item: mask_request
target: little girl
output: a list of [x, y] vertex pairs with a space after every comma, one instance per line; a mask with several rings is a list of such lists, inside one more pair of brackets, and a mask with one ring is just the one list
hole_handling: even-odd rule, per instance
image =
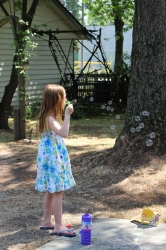
[[[53, 231], [50, 235], [57, 235], [61, 236], [72, 237], [76, 236], [76, 233], [72, 230], [65, 227], [62, 223], [62, 200], [64, 191], [69, 189], [75, 185], [75, 181], [72, 174], [69, 156], [63, 138], [66, 138], [68, 136], [70, 123], [70, 116], [73, 112], [73, 108], [72, 104], [66, 107], [64, 117], [64, 121], [62, 125], [62, 113], [65, 107], [66, 103], [66, 94], [64, 88], [61, 86], [52, 84], [45, 87], [43, 93], [39, 116], [39, 131], [42, 135], [41, 140], [38, 147], [37, 166], [37, 174], [35, 186], [35, 189], [41, 192], [45, 192], [44, 201], [44, 219], [41, 227], [39, 229], [44, 230], [52, 229]], [[51, 220], [52, 210], [55, 218], [55, 224]]]

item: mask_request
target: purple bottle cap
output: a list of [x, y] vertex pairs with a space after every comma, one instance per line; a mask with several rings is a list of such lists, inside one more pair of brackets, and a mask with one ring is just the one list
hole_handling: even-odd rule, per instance
[[82, 215], [82, 221], [89, 222], [93, 221], [92, 220], [92, 216], [88, 213], [84, 213], [86, 214]]

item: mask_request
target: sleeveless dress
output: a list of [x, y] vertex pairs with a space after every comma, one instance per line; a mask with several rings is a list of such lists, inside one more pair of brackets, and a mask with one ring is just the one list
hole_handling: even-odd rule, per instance
[[35, 186], [35, 189], [41, 192], [49, 191], [51, 193], [67, 190], [76, 185], [71, 169], [70, 161], [66, 146], [64, 142], [64, 139], [58, 135], [53, 131], [49, 129], [42, 134], [41, 140], [38, 147], [37, 164], [37, 174]]

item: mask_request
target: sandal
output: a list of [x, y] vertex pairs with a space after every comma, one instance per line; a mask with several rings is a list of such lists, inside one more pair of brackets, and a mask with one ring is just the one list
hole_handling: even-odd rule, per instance
[[53, 235], [68, 237], [75, 237], [77, 235], [74, 231], [73, 233], [73, 229], [72, 228], [70, 229], [63, 230], [57, 233], [58, 232], [53, 232], [49, 234], [53, 236], [55, 236]]

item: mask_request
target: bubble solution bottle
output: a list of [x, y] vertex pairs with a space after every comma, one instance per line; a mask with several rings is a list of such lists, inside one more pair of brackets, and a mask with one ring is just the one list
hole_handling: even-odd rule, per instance
[[81, 236], [81, 244], [84, 245], [89, 245], [91, 244], [92, 228], [92, 216], [90, 214], [86, 213], [83, 215], [82, 216], [82, 227], [80, 232]]

